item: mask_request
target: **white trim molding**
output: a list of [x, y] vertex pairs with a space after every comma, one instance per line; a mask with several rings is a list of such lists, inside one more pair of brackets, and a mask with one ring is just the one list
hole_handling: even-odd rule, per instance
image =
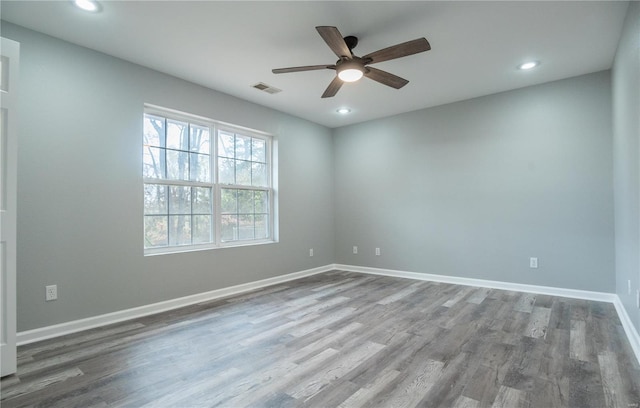
[[17, 342], [18, 346], [27, 344], [103, 326], [159, 313], [203, 302], [226, 297], [257, 289], [282, 283], [334, 270], [333, 265], [324, 266], [252, 282], [219, 289], [178, 298], [142, 306], [96, 316], [25, 331], [17, 333]]
[[489, 280], [469, 278], [423, 273], [411, 272], [358, 266], [336, 264], [335, 268], [339, 270], [386, 276], [438, 282], [469, 286], [481, 287], [515, 291], [580, 299], [613, 303], [617, 296], [611, 293], [597, 292], [542, 286]]
[[640, 364], [640, 336], [638, 332], [635, 328], [620, 299], [617, 295], [613, 303], [615, 307], [630, 344], [632, 349], [635, 354]]

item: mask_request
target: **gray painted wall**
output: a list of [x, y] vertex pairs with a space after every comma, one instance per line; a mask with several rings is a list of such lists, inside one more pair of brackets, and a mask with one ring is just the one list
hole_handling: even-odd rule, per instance
[[[637, 330], [640, 331], [640, 311], [636, 305], [636, 290], [640, 290], [640, 2], [631, 2], [626, 18], [622, 35], [616, 55], [612, 71], [613, 107], [613, 129], [615, 213], [616, 269], [616, 291]], [[628, 294], [627, 281], [631, 280], [632, 293]]]
[[[18, 230], [17, 289], [18, 331], [41, 327], [330, 264], [334, 261], [332, 133], [325, 127], [241, 100], [120, 60], [3, 22], [2, 36], [21, 42], [21, 87], [18, 183]], [[147, 257], [143, 256], [141, 145], [143, 103], [158, 105], [276, 134], [279, 152], [279, 180], [280, 242], [276, 244]], [[58, 284], [59, 301], [44, 303], [44, 286]], [[314, 248], [314, 258], [308, 256], [308, 248]]]
[[[597, 73], [414, 112], [338, 129], [334, 133], [336, 244], [337, 263], [455, 276], [607, 292], [615, 290], [610, 71]], [[529, 257], [539, 257], [539, 269], [529, 269]], [[381, 247], [381, 256], [374, 256], [374, 247]], [[352, 254], [353, 245], [359, 246], [359, 254]]]

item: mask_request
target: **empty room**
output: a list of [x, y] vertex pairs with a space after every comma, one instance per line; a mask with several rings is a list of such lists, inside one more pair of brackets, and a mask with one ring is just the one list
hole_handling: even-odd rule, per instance
[[0, 161], [0, 267], [0, 407], [533, 407], [640, 407], [640, 2], [634, 1], [15, 1], [0, 2]]

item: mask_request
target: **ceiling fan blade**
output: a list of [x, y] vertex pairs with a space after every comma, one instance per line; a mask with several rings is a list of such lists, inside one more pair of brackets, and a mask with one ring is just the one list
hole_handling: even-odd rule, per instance
[[343, 81], [337, 76], [336, 76], [329, 85], [326, 89], [322, 96], [322, 98], [326, 98], [335, 96], [341, 87], [343, 83]]
[[429, 42], [424, 38], [420, 38], [418, 39], [399, 44], [376, 51], [362, 57], [365, 60], [372, 60], [367, 64], [372, 64], [403, 57], [426, 51], [431, 49]]
[[363, 75], [368, 78], [383, 84], [394, 88], [399, 89], [406, 85], [409, 81], [403, 78], [397, 76], [388, 72], [384, 71], [371, 67], [367, 67], [367, 72]]
[[350, 57], [353, 55], [344, 40], [343, 37], [337, 28], [332, 26], [317, 26], [316, 29], [320, 35], [334, 53], [339, 57]]
[[272, 73], [276, 74], [296, 72], [316, 70], [327, 69], [334, 69], [337, 67], [334, 65], [315, 65], [313, 66], [306, 66], [294, 67], [274, 69], [273, 68]]

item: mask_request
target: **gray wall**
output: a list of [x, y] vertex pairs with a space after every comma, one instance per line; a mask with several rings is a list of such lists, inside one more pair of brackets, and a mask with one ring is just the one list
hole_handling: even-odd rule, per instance
[[[17, 289], [18, 331], [50, 325], [330, 264], [334, 261], [332, 140], [330, 129], [226, 95], [7, 23], [2, 21], [2, 36], [21, 42], [21, 87], [18, 183], [18, 252]], [[147, 257], [143, 256], [141, 145], [143, 103], [156, 104], [276, 134], [279, 152], [280, 243], [276, 244]], [[58, 284], [59, 301], [44, 303], [44, 286]], [[308, 248], [315, 248], [315, 257], [308, 257]]]
[[[614, 173], [616, 245], [616, 291], [637, 330], [640, 331], [640, 311], [636, 305], [636, 290], [640, 289], [640, 3], [631, 1], [612, 70], [614, 148]], [[631, 279], [632, 293], [628, 294], [627, 281]]]
[[[334, 130], [336, 242], [337, 263], [455, 276], [607, 292], [615, 290], [610, 71], [597, 73], [400, 115]], [[529, 269], [529, 257], [539, 257], [539, 269]], [[374, 256], [374, 247], [381, 247], [381, 256]], [[353, 245], [359, 246], [359, 254], [352, 254]]]

